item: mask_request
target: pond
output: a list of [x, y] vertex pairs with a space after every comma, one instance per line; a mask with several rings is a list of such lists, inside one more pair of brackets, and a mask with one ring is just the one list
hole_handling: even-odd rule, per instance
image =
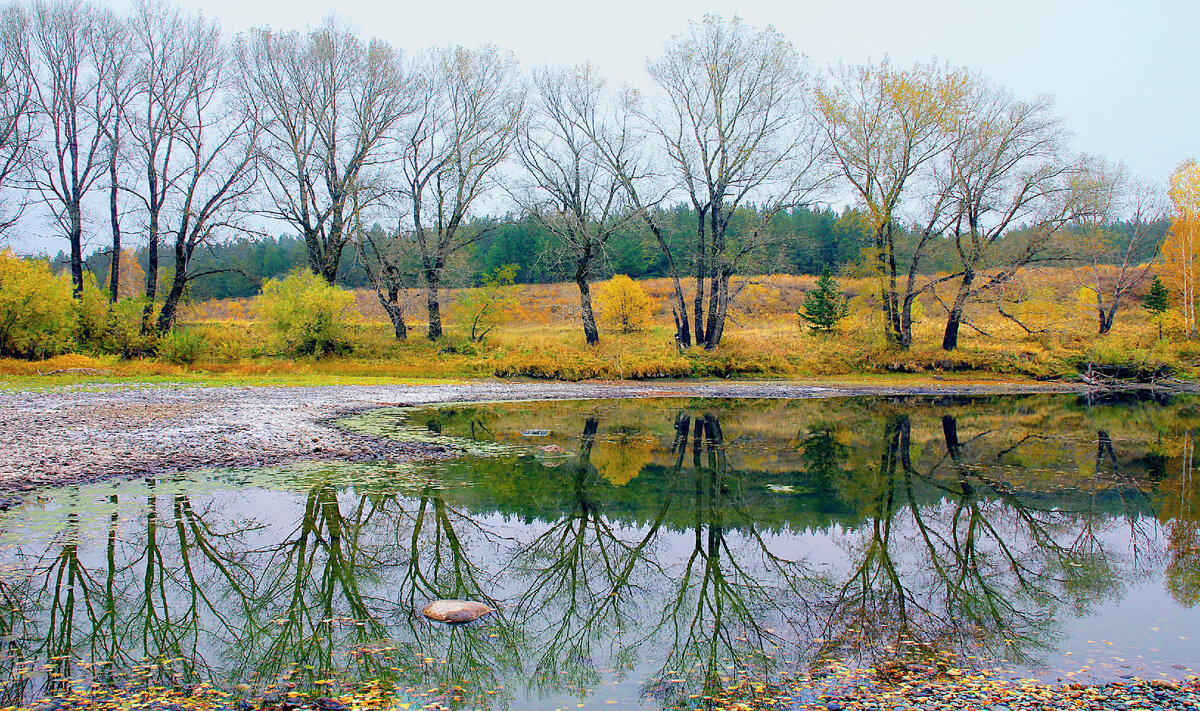
[[[1184, 678], [1200, 661], [1200, 487], [1192, 477], [1200, 408], [1194, 399], [1093, 404], [1071, 395], [970, 398], [864, 398], [789, 400], [644, 399], [490, 403], [376, 410], [346, 419], [342, 426], [383, 436], [443, 442], [466, 450], [463, 457], [427, 464], [295, 465], [255, 470], [215, 471], [42, 490], [0, 517], [0, 707], [59, 693], [87, 682], [192, 684], [202, 682], [245, 696], [367, 688], [456, 708], [698, 707], [706, 697], [741, 682], [766, 687], [824, 675], [832, 664], [875, 668], [880, 678], [923, 670], [995, 670], [1002, 675], [1086, 682], [1131, 678]], [[496, 606], [496, 613], [464, 627], [428, 622], [419, 610], [438, 597], [472, 599]]]

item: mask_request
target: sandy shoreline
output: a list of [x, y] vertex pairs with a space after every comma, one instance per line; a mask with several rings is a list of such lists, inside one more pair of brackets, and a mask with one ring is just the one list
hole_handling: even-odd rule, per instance
[[1082, 386], [1044, 383], [982, 383], [911, 386], [821, 386], [773, 381], [535, 382], [512, 383], [497, 380], [433, 385], [362, 385], [295, 387], [217, 387], [159, 384], [92, 384], [45, 391], [0, 390], [0, 506], [8, 507], [24, 493], [43, 486], [211, 467], [257, 466], [294, 461], [330, 460], [345, 461], [393, 460], [404, 461], [448, 456], [443, 446], [412, 443], [399, 443], [348, 433], [329, 424], [337, 416], [380, 406], [480, 400], [679, 396], [694, 397], [804, 398], [861, 395], [979, 395], [1042, 392], [1079, 392]]

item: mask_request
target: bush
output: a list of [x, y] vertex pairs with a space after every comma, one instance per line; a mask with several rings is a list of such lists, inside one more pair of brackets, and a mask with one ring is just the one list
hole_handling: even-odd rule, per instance
[[69, 348], [74, 326], [71, 284], [67, 277], [53, 275], [47, 262], [39, 260], [29, 260], [18, 257], [9, 249], [0, 249], [0, 356], [15, 356], [29, 358], [43, 358], [63, 352]]
[[176, 328], [161, 337], [158, 346], [158, 357], [174, 364], [187, 365], [194, 363], [204, 356], [207, 349], [205, 339], [198, 334], [189, 329], [180, 329]]
[[655, 309], [655, 304], [641, 286], [625, 275], [616, 275], [610, 280], [599, 285], [596, 299], [601, 321], [607, 326], [623, 333], [630, 333], [643, 330], [648, 326]]
[[[107, 293], [90, 284], [85, 284], [83, 296], [75, 304], [76, 337], [80, 346], [93, 352], [117, 355], [127, 359], [154, 353], [160, 343], [158, 335], [153, 329], [143, 330], [142, 325], [147, 301], [144, 297], [132, 299], [122, 299], [110, 305]], [[156, 314], [152, 311], [150, 317], [154, 318]]]
[[489, 273], [484, 273], [481, 286], [464, 291], [455, 302], [454, 310], [461, 318], [472, 342], [482, 342], [484, 338], [500, 324], [503, 319], [509, 316], [517, 301], [513, 289], [517, 266], [512, 264], [499, 267]]
[[350, 351], [349, 328], [355, 317], [353, 293], [328, 284], [323, 278], [306, 270], [297, 270], [282, 279], [268, 279], [264, 281], [262, 293], [256, 301], [258, 311], [279, 338], [284, 349], [297, 354], [318, 356], [343, 353]]

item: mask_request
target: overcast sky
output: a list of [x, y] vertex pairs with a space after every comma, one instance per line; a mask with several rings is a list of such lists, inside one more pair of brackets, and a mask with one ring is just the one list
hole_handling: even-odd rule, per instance
[[745, 0], [720, 3], [709, 0], [604, 0], [596, 3], [565, 0], [341, 0], [336, 5], [328, 0], [185, 0], [180, 4], [217, 18], [229, 32], [262, 25], [294, 30], [316, 24], [333, 11], [366, 34], [377, 35], [410, 52], [434, 44], [458, 43], [470, 46], [491, 42], [514, 52], [524, 65], [593, 63], [614, 80], [645, 85], [644, 60], [659, 53], [665, 41], [703, 13], [737, 14], [755, 26], [773, 25], [819, 65], [855, 63], [887, 56], [902, 64], [935, 58], [979, 70], [1026, 99], [1048, 92], [1075, 135], [1075, 148], [1123, 161], [1143, 177], [1162, 183], [1176, 165], [1188, 156], [1200, 156], [1200, 40], [1200, 0], [919, 0], [910, 3], [893, 0]]
[[265, 24], [278, 29], [305, 29], [334, 13], [366, 35], [376, 35], [411, 53], [432, 45], [493, 43], [514, 53], [524, 65], [593, 63], [614, 81], [646, 86], [644, 59], [659, 54], [665, 41], [705, 13], [738, 14], [753, 26], [773, 25], [819, 66], [889, 58], [900, 64], [937, 59], [980, 71], [1024, 98], [1050, 93], [1074, 137], [1074, 148], [1124, 162], [1138, 175], [1162, 184], [1176, 165], [1187, 157], [1200, 157], [1200, 81], [1199, 0], [922, 0], [906, 3], [895, 0], [742, 0], [736, 4], [703, 0], [604, 0], [596, 3], [559, 0], [327, 0], [180, 0], [180, 5], [218, 19], [229, 34]]

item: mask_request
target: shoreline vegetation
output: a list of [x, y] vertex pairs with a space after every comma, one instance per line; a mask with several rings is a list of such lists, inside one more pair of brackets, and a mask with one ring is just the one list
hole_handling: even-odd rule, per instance
[[[797, 315], [818, 279], [811, 276], [773, 275], [747, 279], [731, 311], [731, 323], [719, 348], [679, 348], [674, 342], [668, 279], [626, 281], [647, 297], [635, 326], [621, 328], [600, 309], [599, 343], [587, 345], [569, 283], [502, 286], [482, 297], [479, 289], [447, 289], [442, 299], [448, 313], [444, 336], [432, 342], [421, 336], [423, 323], [410, 320], [410, 337], [399, 341], [373, 294], [366, 290], [337, 290], [340, 305], [326, 313], [288, 314], [284, 324], [271, 319], [264, 297], [211, 300], [186, 306], [176, 327], [164, 336], [139, 332], [140, 307], [131, 310], [131, 324], [114, 317], [88, 327], [93, 332], [45, 359], [0, 358], [0, 381], [11, 383], [110, 379], [175, 379], [211, 383], [310, 384], [381, 381], [525, 378], [566, 381], [732, 378], [828, 381], [922, 377], [936, 382], [945, 378], [1080, 383], [1092, 372], [1110, 372], [1129, 382], [1191, 381], [1200, 373], [1200, 341], [1189, 339], [1177, 312], [1153, 313], [1142, 306], [1137, 292], [1105, 335], [1098, 335], [1090, 290], [1076, 285], [1068, 269], [1027, 274], [1029, 297], [1001, 309], [982, 303], [970, 309], [957, 349], [948, 352], [938, 345], [948, 309], [934, 294], [914, 302], [913, 347], [904, 351], [891, 346], [883, 335], [883, 313], [871, 303], [871, 278], [844, 279], [839, 286], [848, 301], [847, 315], [827, 333], [808, 328]], [[303, 302], [304, 293], [281, 297]]]

